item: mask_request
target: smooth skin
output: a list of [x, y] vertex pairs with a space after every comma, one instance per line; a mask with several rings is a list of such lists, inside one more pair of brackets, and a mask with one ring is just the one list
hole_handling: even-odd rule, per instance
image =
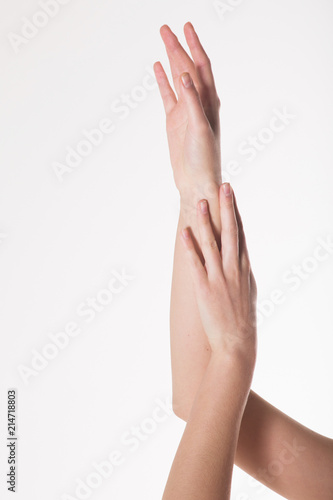
[[197, 215], [200, 245], [205, 261], [203, 265], [188, 228], [182, 231], [182, 239], [187, 256], [200, 316], [212, 353], [203, 379], [200, 385], [180, 444], [173, 463], [164, 494], [163, 500], [191, 499], [210, 500], [228, 500], [230, 496], [232, 473], [240, 426], [250, 389], [256, 355], [256, 324], [255, 320], [256, 300], [256, 287], [251, 269], [243, 231], [239, 230], [238, 221], [241, 217], [235, 212], [234, 197], [229, 184], [224, 184], [220, 191], [221, 219], [223, 221], [221, 239], [223, 255], [219, 250], [211, 224], [207, 200], [201, 200], [198, 205]]
[[[194, 244], [202, 263], [204, 259], [200, 245], [199, 229], [196, 213], [197, 203], [203, 199], [208, 200], [212, 227], [219, 249], [222, 225], [219, 204], [219, 188], [221, 184], [220, 131], [219, 118], [220, 101], [217, 94], [210, 62], [191, 23], [186, 23], [184, 33], [192, 58], [186, 52], [168, 26], [162, 26], [160, 32], [168, 55], [175, 91], [171, 86], [160, 62], [155, 63], [154, 68], [166, 115], [167, 134], [174, 179], [180, 195], [180, 214], [176, 237], [171, 298], [170, 321], [173, 395], [173, 406], [175, 414], [188, 422], [199, 389], [212, 374], [208, 370], [213, 353], [203, 326], [195, 293], [187, 251], [182, 242], [182, 229], [190, 226]], [[284, 414], [250, 390], [241, 423], [235, 459], [235, 463], [265, 485], [290, 500], [333, 500], [333, 440], [315, 433]], [[224, 471], [220, 470], [221, 475], [225, 478]]]

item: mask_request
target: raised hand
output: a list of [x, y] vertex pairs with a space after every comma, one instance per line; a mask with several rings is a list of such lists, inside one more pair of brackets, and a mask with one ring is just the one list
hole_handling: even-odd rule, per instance
[[216, 91], [210, 60], [203, 48], [192, 24], [188, 22], [184, 27], [184, 32], [193, 60], [182, 47], [175, 35], [167, 25], [161, 27], [160, 32], [164, 42], [170, 64], [175, 93], [169, 82], [168, 78], [160, 62], [154, 63], [154, 69], [166, 115], [166, 125], [170, 156], [175, 182], [181, 196], [191, 203], [194, 194], [199, 193], [206, 196], [211, 184], [221, 185], [220, 133], [219, 116], [220, 101]]

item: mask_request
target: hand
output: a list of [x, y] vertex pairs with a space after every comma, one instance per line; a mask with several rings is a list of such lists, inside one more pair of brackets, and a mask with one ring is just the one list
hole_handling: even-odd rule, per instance
[[194, 241], [188, 228], [182, 230], [182, 240], [186, 249], [202, 324], [213, 352], [223, 350], [240, 351], [254, 361], [256, 352], [256, 299], [257, 293], [255, 280], [251, 269], [242, 222], [230, 184], [224, 183], [220, 188], [219, 194], [221, 223], [222, 227], [220, 252], [212, 228], [207, 200], [202, 200], [198, 203], [197, 214], [200, 246], [204, 260], [203, 264], [195, 245]]
[[184, 27], [185, 37], [193, 58], [191, 59], [168, 26], [162, 26], [160, 32], [165, 45], [170, 64], [175, 89], [178, 97], [178, 101], [160, 62], [153, 64], [156, 78], [165, 109], [167, 134], [171, 161], [176, 185], [182, 197], [186, 198], [188, 202], [193, 198], [193, 192], [199, 192], [207, 197], [211, 182], [219, 186], [221, 181], [220, 134], [219, 114], [220, 102], [216, 90], [210, 62], [191, 23], [186, 23]]

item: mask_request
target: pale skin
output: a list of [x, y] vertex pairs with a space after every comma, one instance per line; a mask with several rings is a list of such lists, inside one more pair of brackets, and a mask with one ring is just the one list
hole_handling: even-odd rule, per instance
[[[231, 462], [236, 464], [265, 485], [289, 500], [328, 500], [333, 498], [333, 440], [315, 433], [278, 410], [249, 389], [254, 365], [236, 354], [243, 334], [247, 343], [252, 337], [243, 325], [253, 324], [253, 316], [242, 323], [242, 329], [236, 321], [233, 328], [212, 328], [209, 318], [215, 317], [212, 310], [209, 315], [202, 301], [207, 294], [198, 294], [198, 285], [193, 274], [189, 249], [186, 242], [191, 242], [204, 270], [209, 273], [205, 251], [200, 235], [200, 222], [197, 211], [197, 203], [204, 199], [208, 202], [212, 231], [216, 240], [215, 249], [219, 254], [222, 239], [222, 256], [228, 261], [235, 252], [236, 247], [223, 242], [227, 233], [220, 204], [222, 199], [219, 114], [220, 102], [217, 94], [210, 62], [191, 23], [187, 23], [183, 29], [192, 58], [188, 55], [168, 26], [161, 27], [161, 35], [169, 58], [174, 88], [170, 84], [161, 64], [155, 63], [154, 68], [166, 115], [168, 144], [175, 182], [180, 194], [180, 213], [175, 246], [170, 318], [173, 398], [174, 413], [188, 423], [171, 471], [164, 498], [198, 498], [203, 499], [228, 498], [232, 471]], [[216, 324], [228, 317], [231, 322], [230, 304], [225, 293], [219, 303], [224, 314], [214, 319]], [[212, 465], [202, 477], [209, 477], [208, 483], [196, 483], [202, 465], [207, 459], [207, 451]], [[194, 496], [195, 491], [173, 490], [193, 483], [209, 490], [200, 492], [200, 497]], [[240, 219], [236, 217], [239, 246], [243, 231]], [[183, 228], [190, 228], [191, 237], [184, 242]], [[200, 449], [198, 463], [190, 449]], [[229, 398], [235, 393], [235, 385], [239, 390], [239, 399]], [[216, 446], [215, 433], [219, 433], [221, 446]], [[217, 348], [213, 340], [219, 338], [219, 332], [223, 334]], [[205, 421], [205, 432], [195, 432]], [[223, 277], [229, 267], [222, 261]], [[221, 383], [229, 377], [233, 373], [229, 384]], [[191, 76], [192, 83], [186, 84], [187, 75]], [[235, 214], [239, 214], [233, 195]], [[253, 276], [250, 270], [251, 280], [255, 288]], [[249, 374], [246, 378], [242, 370]]]
[[211, 356], [202, 381], [198, 389], [191, 411], [184, 434], [175, 457], [162, 500], [176, 499], [227, 500], [230, 496], [232, 473], [240, 426], [250, 389], [256, 354], [256, 324], [255, 319], [256, 287], [250, 266], [244, 233], [240, 226], [240, 217], [234, 205], [234, 197], [229, 184], [224, 184], [220, 191], [220, 212], [222, 223], [221, 244], [223, 250], [221, 254], [212, 228], [207, 200], [199, 201], [197, 214], [200, 247], [204, 258], [203, 264], [189, 230], [185, 228], [182, 233], [182, 239], [187, 256], [201, 321], [211, 349]]

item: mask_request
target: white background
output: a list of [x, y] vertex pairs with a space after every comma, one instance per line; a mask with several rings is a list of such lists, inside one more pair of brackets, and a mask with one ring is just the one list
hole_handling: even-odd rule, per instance
[[[211, 59], [222, 104], [221, 113], [224, 167], [233, 160], [239, 163], [239, 173], [231, 177], [245, 225], [252, 263], [259, 289], [259, 303], [263, 303], [274, 289], [280, 289], [284, 298], [259, 327], [259, 353], [253, 387], [260, 395], [315, 431], [333, 437], [332, 374], [333, 254], [306, 275], [295, 292], [283, 277], [294, 265], [309, 266], [319, 238], [333, 236], [332, 104], [333, 70], [331, 57], [333, 9], [331, 0], [225, 1], [225, 5], [239, 4], [220, 16], [212, 1], [100, 1], [73, 0], [59, 7], [59, 12], [15, 51], [8, 34], [20, 35], [26, 18], [31, 20], [41, 8], [35, 0], [1, 1], [1, 136], [0, 221], [1, 311], [1, 384], [0, 497], [13, 498], [6, 490], [6, 389], [18, 389], [18, 500], [61, 500], [66, 492], [74, 498], [77, 478], [83, 481], [94, 471], [92, 463], [104, 461], [113, 450], [120, 450], [124, 461], [87, 499], [160, 499], [184, 424], [173, 415], [160, 422], [133, 453], [122, 441], [122, 435], [151, 418], [159, 399], [165, 401], [171, 394], [169, 339], [169, 298], [178, 200], [168, 156], [163, 108], [157, 88], [145, 92], [136, 87], [155, 83], [148, 70], [159, 59], [170, 72], [158, 28], [167, 22], [184, 43], [182, 28], [188, 19], [194, 24]], [[77, 321], [82, 331], [25, 385], [17, 370], [19, 365], [31, 366], [33, 348], [40, 352], [50, 340], [48, 333], [61, 332], [69, 321]], [[76, 148], [85, 130], [95, 129], [105, 117], [114, 122], [114, 130], [60, 181], [54, 170], [54, 162], [64, 162], [68, 148]], [[89, 324], [77, 315], [77, 306], [106, 287], [113, 269], [135, 277]], [[266, 128], [277, 109], [285, 108], [295, 117], [252, 161], [238, 151], [241, 143]], [[247, 476], [235, 468], [232, 496], [233, 500], [272, 499], [281, 497], [250, 484]], [[110, 108], [129, 93], [135, 106], [122, 114]]]

